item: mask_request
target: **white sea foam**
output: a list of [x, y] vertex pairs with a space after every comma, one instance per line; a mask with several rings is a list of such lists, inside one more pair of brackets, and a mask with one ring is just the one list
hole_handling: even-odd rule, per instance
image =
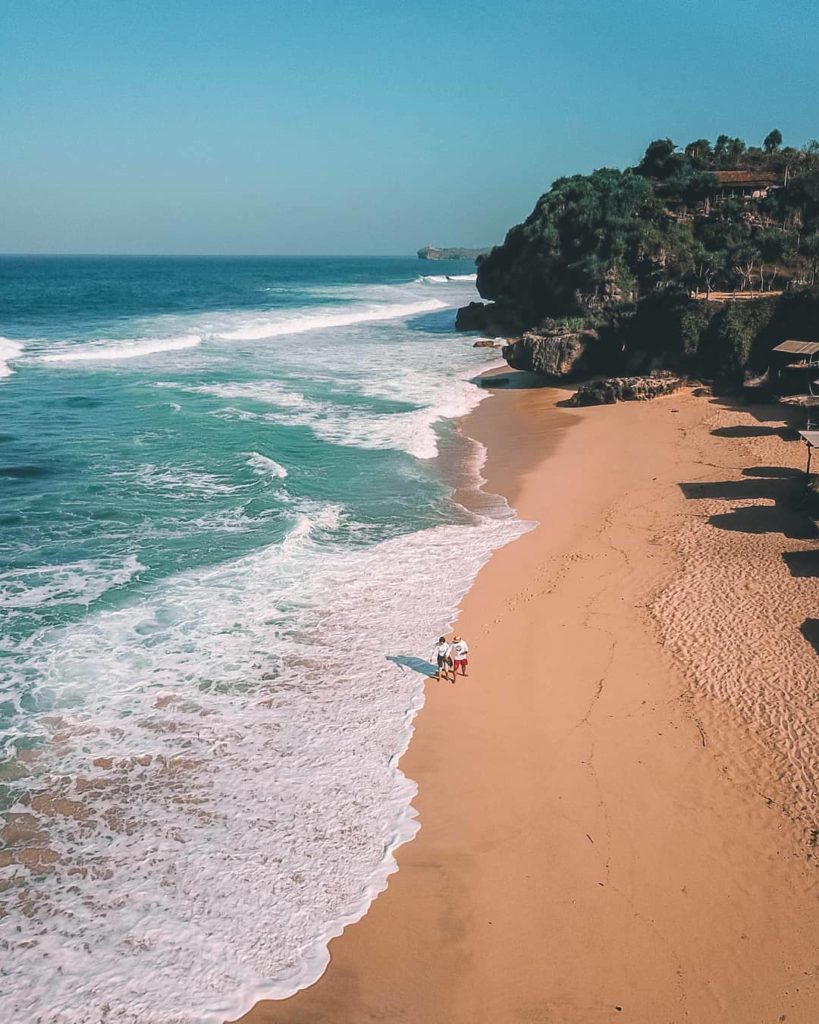
[[247, 465], [251, 467], [257, 475], [263, 476], [266, 475], [278, 478], [286, 478], [288, 474], [286, 468], [270, 458], [254, 451], [249, 453], [244, 453], [247, 458]]
[[191, 521], [189, 526], [185, 530], [183, 535], [190, 535], [190, 531], [211, 531], [219, 533], [244, 533], [252, 527], [253, 522], [242, 506], [236, 508], [218, 509], [204, 513]]
[[38, 356], [37, 361], [44, 363], [74, 363], [119, 361], [189, 349], [198, 347], [202, 342], [202, 337], [197, 334], [186, 334], [175, 337], [114, 340], [109, 339], [84, 345], [63, 344], [58, 349]]
[[135, 556], [128, 556], [122, 561], [110, 558], [88, 559], [66, 564], [40, 566], [6, 570], [0, 574], [0, 609], [7, 611], [62, 605], [79, 605], [88, 606], [109, 589], [125, 584], [145, 568]]
[[251, 341], [373, 322], [402, 318], [440, 309], [446, 308], [447, 304], [436, 299], [410, 302], [336, 309], [318, 308], [292, 313], [282, 313], [273, 318], [255, 316], [242, 325], [229, 329], [217, 329], [213, 335], [219, 339], [229, 341]]
[[[216, 384], [191, 386], [179, 385], [172, 385], [190, 393], [200, 394], [229, 399], [247, 399], [258, 403], [287, 408], [303, 408], [308, 400], [299, 392], [276, 380], [256, 380], [247, 382], [224, 382]], [[164, 382], [157, 386], [165, 386]]]
[[241, 485], [230, 482], [222, 476], [183, 466], [161, 467], [148, 463], [138, 467], [133, 475], [135, 484], [146, 489], [161, 491], [170, 496], [179, 499], [189, 499], [190, 497], [205, 498], [236, 493], [241, 489]]
[[280, 381], [229, 382], [186, 389], [228, 399], [243, 399], [276, 407], [278, 411], [264, 413], [230, 406], [214, 411], [213, 415], [223, 419], [256, 420], [284, 426], [307, 426], [319, 439], [343, 446], [404, 451], [420, 459], [432, 459], [438, 454], [438, 440], [434, 425], [440, 421], [465, 415], [489, 395], [465, 379], [443, 380], [406, 369], [394, 378], [373, 376], [359, 385], [358, 391], [365, 396], [418, 403], [420, 407], [416, 410], [382, 413], [373, 411], [369, 408], [311, 399]]
[[476, 272], [471, 274], [447, 275], [424, 275], [417, 279], [422, 282], [434, 284], [442, 284], [458, 282], [476, 281], [477, 277]]
[[8, 338], [0, 336], [0, 380], [9, 376], [15, 371], [10, 367], [9, 363], [22, 355], [24, 348], [23, 344]]
[[[356, 550], [315, 544], [310, 513], [297, 511], [290, 542], [214, 568], [183, 575], [156, 586], [136, 605], [92, 615], [74, 626], [37, 634], [25, 643], [8, 695], [12, 705], [23, 692], [43, 711], [23, 717], [46, 741], [24, 786], [41, 795], [34, 812], [59, 860], [39, 879], [17, 861], [2, 869], [6, 915], [0, 919], [5, 972], [0, 1007], [3, 1020], [46, 1018], [59, 1024], [222, 1024], [262, 997], [282, 997], [315, 980], [327, 966], [327, 941], [363, 913], [394, 867], [393, 852], [417, 828], [410, 802], [416, 787], [396, 768], [422, 697], [428, 645], [453, 619], [460, 597], [492, 550], [526, 528], [510, 517], [462, 526], [442, 526]], [[49, 813], [48, 794], [81, 801], [83, 819]]]

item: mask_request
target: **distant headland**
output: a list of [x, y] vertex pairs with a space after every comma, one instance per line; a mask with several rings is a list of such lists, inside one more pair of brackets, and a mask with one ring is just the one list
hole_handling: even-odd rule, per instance
[[442, 248], [431, 246], [425, 246], [417, 251], [418, 258], [423, 260], [468, 259], [473, 260], [489, 253], [490, 249], [448, 248]]

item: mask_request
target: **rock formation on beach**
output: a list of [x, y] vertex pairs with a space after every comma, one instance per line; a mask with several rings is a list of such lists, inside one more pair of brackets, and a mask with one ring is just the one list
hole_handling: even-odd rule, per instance
[[646, 400], [672, 393], [682, 385], [682, 380], [670, 374], [663, 374], [652, 376], [607, 378], [582, 384], [568, 402], [573, 406], [580, 406], [610, 404], [620, 401]]
[[546, 334], [533, 331], [525, 331], [520, 338], [503, 347], [502, 354], [512, 368], [534, 372], [550, 378], [561, 379], [582, 376], [593, 371], [593, 353], [599, 338], [594, 330], [572, 332], [568, 331]]
[[810, 338], [819, 335], [819, 142], [802, 148], [782, 147], [779, 132], [771, 132], [761, 147], [747, 147], [742, 140], [720, 136], [714, 145], [699, 139], [680, 150], [668, 139], [652, 141], [638, 166], [622, 170], [608, 168], [556, 180], [525, 221], [509, 230], [504, 243], [477, 260], [477, 289], [486, 303], [471, 303], [458, 312], [456, 327], [515, 337], [506, 350], [510, 362], [560, 380], [595, 373], [643, 374], [660, 366], [729, 383], [740, 383], [746, 370], [764, 371], [769, 350], [785, 337]]

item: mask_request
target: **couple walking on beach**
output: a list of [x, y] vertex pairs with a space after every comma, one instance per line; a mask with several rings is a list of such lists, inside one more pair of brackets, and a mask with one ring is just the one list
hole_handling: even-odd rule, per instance
[[440, 679], [442, 675], [445, 680], [451, 671], [451, 680], [454, 685], [457, 672], [460, 667], [462, 676], [466, 676], [466, 671], [468, 663], [468, 645], [465, 640], [455, 635], [451, 644], [442, 635], [436, 645], [433, 653], [437, 666], [436, 679]]

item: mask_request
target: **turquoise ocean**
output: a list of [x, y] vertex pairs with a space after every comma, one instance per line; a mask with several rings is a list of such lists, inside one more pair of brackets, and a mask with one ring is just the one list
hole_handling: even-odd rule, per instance
[[363, 913], [394, 867], [392, 851], [415, 832], [414, 785], [396, 767], [422, 699], [425, 668], [435, 638], [453, 621], [460, 599], [489, 554], [525, 529], [503, 502], [481, 492], [482, 447], [462, 434], [456, 420], [488, 396], [473, 380], [499, 356], [453, 330], [455, 308], [476, 296], [471, 265], [400, 258], [191, 258], [1, 257], [0, 270], [0, 1019], [68, 1024], [214, 1024], [248, 1009], [257, 998], [285, 996], [316, 979], [327, 965], [327, 940]]

